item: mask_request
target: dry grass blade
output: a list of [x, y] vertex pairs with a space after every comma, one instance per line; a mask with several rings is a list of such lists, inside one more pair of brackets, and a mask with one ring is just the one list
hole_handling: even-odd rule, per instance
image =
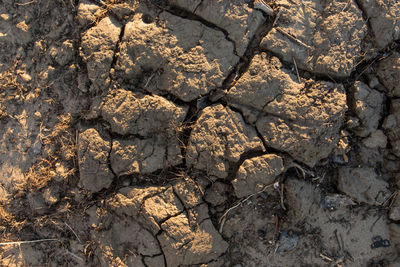
[[40, 239], [38, 240], [22, 241], [18, 241], [4, 242], [0, 242], [0, 246], [9, 245], [19, 245], [24, 244], [37, 243], [41, 242], [56, 241], [61, 242], [60, 240], [56, 239]]
[[293, 60], [294, 64], [298, 79], [299, 83], [301, 83], [301, 79], [299, 73], [296, 61], [294, 57], [293, 56]]
[[64, 221], [64, 223], [72, 232], [80, 243], [82, 243], [81, 239], [79, 238], [77, 234], [73, 229], [73, 228], [66, 223]]
[[222, 233], [223, 228], [226, 218], [226, 217], [230, 211], [231, 211], [238, 207], [252, 197], [263, 192], [267, 189], [275, 184], [276, 183], [273, 183], [266, 185], [263, 189], [255, 193], [254, 193], [239, 201], [238, 203], [231, 207], [227, 210], [225, 212], [221, 217], [219, 220], [220, 226], [219, 232]]
[[67, 254], [78, 260], [82, 262], [84, 262], [86, 261], [82, 258], [71, 252], [67, 250], [65, 251], [66, 253]]
[[311, 49], [313, 48], [308, 45], [304, 43], [294, 36], [286, 32], [286, 31], [279, 27], [274, 28], [279, 32], [287, 37], [292, 40], [293, 40], [304, 47], [310, 50], [313, 50]]

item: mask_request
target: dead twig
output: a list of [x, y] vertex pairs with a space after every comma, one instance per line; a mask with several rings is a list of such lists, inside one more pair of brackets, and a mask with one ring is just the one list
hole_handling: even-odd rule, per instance
[[227, 210], [225, 212], [221, 217], [219, 220], [220, 226], [219, 232], [222, 233], [223, 227], [226, 220], [226, 217], [229, 212], [235, 209], [252, 197], [263, 192], [270, 187], [274, 185], [274, 183], [272, 183], [267, 185], [263, 188], [263, 189], [257, 192], [250, 195], [243, 199], [233, 206], [231, 207]]
[[[367, 70], [379, 59], [378, 58], [374, 58], [376, 59], [373, 59], [373, 61], [365, 67], [357, 77], [356, 80], [357, 80], [363, 75], [366, 70]], [[380, 58], [379, 58], [380, 61], [382, 59]]]
[[384, 201], [381, 205], [383, 207], [387, 205], [388, 205], [388, 208], [391, 208], [395, 201], [398, 196], [398, 191], [396, 191]]
[[281, 205], [282, 209], [286, 211], [287, 210], [284, 204], [284, 197], [283, 199], [284, 193], [284, 184], [282, 183], [281, 185], [280, 198]]
[[339, 12], [339, 14], [343, 12], [349, 5], [351, 2], [351, 0], [348, 0], [346, 4], [343, 9]]
[[276, 16], [272, 25], [272, 28], [275, 26], [279, 19], [282, 12], [282, 10], [279, 10], [278, 14]]
[[294, 162], [292, 162], [288, 167], [288, 169], [292, 167], [294, 167], [297, 169], [295, 170], [300, 170], [304, 180], [306, 176], [306, 171], [298, 164]]
[[330, 262], [334, 262], [335, 261], [331, 258], [321, 253], [319, 255], [321, 258]]
[[35, 2], [35, 0], [32, 1], [24, 3], [15, 3], [15, 5], [19, 6], [23, 6], [31, 4]]
[[[274, 235], [274, 239], [275, 241], [278, 240], [279, 236], [279, 218], [276, 214], [275, 216], [275, 220]], [[277, 246], [275, 251], [275, 253], [277, 249], [279, 247]]]
[[261, 0], [258, 0], [254, 1], [254, 8], [257, 9], [261, 10], [267, 14], [267, 15], [272, 16], [274, 15], [274, 11], [265, 1]]

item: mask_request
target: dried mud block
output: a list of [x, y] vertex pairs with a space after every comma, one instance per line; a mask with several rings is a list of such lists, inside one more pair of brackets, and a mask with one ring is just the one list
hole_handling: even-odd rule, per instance
[[370, 88], [365, 84], [361, 82], [356, 82], [352, 88], [350, 102], [350, 106], [357, 116], [361, 124], [351, 130], [361, 137], [365, 137], [378, 128], [379, 122], [382, 116], [383, 111], [383, 107], [384, 95], [376, 90]]
[[88, 0], [80, 0], [79, 3], [77, 10], [77, 18], [79, 23], [82, 27], [86, 27], [87, 26], [95, 23], [98, 17], [99, 17], [102, 10], [97, 4], [95, 4]]
[[370, 149], [377, 148], [386, 148], [387, 144], [387, 138], [383, 131], [381, 130], [377, 130], [373, 132], [368, 136], [368, 137], [362, 140], [363, 145], [364, 145], [368, 148], [372, 148]]
[[208, 27], [197, 21], [184, 19], [163, 11], [159, 16], [159, 20], [149, 23], [143, 23], [142, 14], [137, 14], [125, 27], [125, 32], [120, 45], [121, 49], [116, 66], [116, 70], [124, 79], [135, 80], [142, 80], [145, 73], [150, 74], [144, 79], [143, 87], [150, 92], [159, 94], [170, 93], [184, 101], [191, 101], [221, 85], [239, 59], [234, 53], [234, 45], [226, 39], [222, 32]]
[[279, 17], [272, 29], [261, 42], [261, 47], [279, 55], [286, 62], [293, 64], [295, 60], [299, 68], [315, 73], [343, 77], [349, 76], [357, 62], [357, 56], [361, 51], [361, 43], [367, 32], [367, 23], [362, 19], [362, 14], [354, 0], [325, 1], [321, 0], [308, 1], [296, 0], [292, 1], [282, 0], [275, 1], [279, 6]]
[[312, 167], [320, 160], [327, 157], [332, 151], [340, 139], [340, 127], [342, 126], [346, 109], [346, 95], [342, 86], [327, 82], [315, 82], [311, 80], [299, 83], [296, 77], [283, 67], [279, 59], [275, 57], [269, 58], [263, 53], [254, 57], [248, 70], [227, 93], [227, 100], [229, 105], [240, 109], [249, 122], [254, 123], [268, 146], [288, 153], [297, 160], [302, 162]]
[[83, 34], [81, 43], [83, 54], [83, 58], [87, 64], [88, 76], [92, 84], [90, 90], [96, 93], [102, 92], [106, 90], [110, 82], [109, 74], [117, 44], [122, 27], [113, 17], [104, 17], [98, 24], [91, 28]]
[[389, 138], [392, 150], [393, 153], [398, 157], [400, 157], [400, 99], [394, 99], [391, 103], [390, 113], [388, 117], [386, 117], [382, 125], [385, 130], [385, 132]]
[[[393, 54], [379, 62], [377, 72], [381, 82], [387, 88], [388, 92], [387, 91], [388, 96], [393, 97], [400, 97], [400, 53], [394, 52]], [[400, 2], [399, 4], [399, 11], [400, 9]]]
[[177, 215], [183, 211], [184, 209], [183, 205], [177, 196], [173, 191], [173, 187], [169, 187], [166, 191], [151, 197], [145, 200], [143, 204], [143, 215], [154, 220], [158, 225], [163, 221], [169, 218]]
[[130, 216], [141, 222], [143, 226], [154, 234], [157, 234], [160, 230], [160, 224], [167, 219], [183, 212], [184, 206], [175, 193], [172, 186], [167, 186], [165, 187], [130, 187], [122, 188], [116, 196], [108, 201], [108, 204], [117, 214]]
[[226, 184], [218, 181], [214, 183], [213, 182], [210, 188], [208, 188], [206, 192], [204, 197], [207, 202], [214, 206], [216, 206], [220, 205], [224, 203], [228, 200], [228, 193], [230, 190], [229, 186]]
[[216, 259], [226, 251], [228, 247], [228, 245], [216, 230], [208, 216], [208, 210], [207, 205], [203, 204], [185, 213], [180, 214], [167, 220], [161, 225], [163, 232], [157, 237], [160, 242], [163, 251], [167, 262], [167, 266], [185, 266], [206, 263]]
[[368, 20], [371, 26], [377, 44], [379, 48], [383, 48], [390, 43], [400, 38], [400, 3], [396, 0], [359, 0], [360, 4], [362, 8], [368, 17]]
[[[167, 266], [176, 266], [205, 263], [217, 258], [226, 251], [228, 245], [222, 238], [213, 226], [209, 217], [209, 213], [207, 205], [202, 202], [202, 196], [201, 191], [193, 188], [194, 185], [192, 181], [184, 180], [176, 182], [173, 186], [169, 185], [162, 187], [127, 187], [123, 188], [114, 196], [107, 201], [108, 207], [120, 216], [124, 216], [128, 222], [135, 220], [145, 229], [140, 230], [145, 237], [149, 232], [153, 235], [156, 235], [160, 243], [162, 252], [165, 256], [167, 262]], [[139, 254], [145, 256], [144, 262], [154, 262], [148, 258], [146, 261], [146, 256], [157, 255], [158, 246], [152, 246], [153, 237], [147, 239], [147, 244], [144, 239], [139, 238], [141, 246], [135, 247], [147, 251]], [[123, 223], [119, 222], [117, 226], [122, 225], [121, 229], [126, 229], [121, 238], [117, 238], [115, 242], [124, 243], [130, 239], [132, 243], [137, 242], [125, 231], [135, 231], [125, 227]], [[162, 264], [153, 266], [163, 266], [163, 261], [160, 257], [156, 262]]]
[[400, 191], [397, 191], [397, 193], [395, 201], [393, 203], [389, 213], [389, 218], [392, 220], [396, 221], [400, 221]]
[[129, 245], [130, 252], [139, 255], [151, 256], [161, 254], [161, 249], [158, 242], [152, 233], [142, 227], [139, 223], [132, 219], [128, 220], [119, 220], [116, 216], [108, 230], [97, 233], [95, 233], [93, 238], [99, 240], [99, 246], [104, 247], [102, 248], [108, 247], [112, 248], [112, 256], [115, 258], [119, 258], [127, 263], [129, 262], [128, 255], [131, 253], [127, 253], [126, 249]]
[[249, 43], [255, 34], [257, 30], [264, 21], [265, 20], [261, 12], [251, 8], [241, 0], [236, 0], [232, 1], [228, 0], [205, 0], [201, 1], [169, 0], [169, 3], [184, 9], [221, 28], [227, 32], [228, 36], [235, 44], [236, 52], [238, 56], [243, 56]]
[[[390, 231], [386, 217], [371, 211], [369, 207], [337, 206], [333, 209], [320, 204], [323, 197], [321, 190], [316, 186], [303, 180], [291, 179], [287, 179], [285, 185], [287, 202], [290, 209], [287, 215], [292, 227], [296, 225], [301, 225], [306, 226], [300, 229], [304, 232], [312, 231], [317, 235], [305, 235], [300, 238], [300, 243], [307, 241], [311, 242], [311, 247], [299, 246], [289, 254], [284, 254], [279, 257], [283, 260], [291, 259], [290, 254], [296, 254], [300, 256], [303, 265], [316, 264], [323, 266], [328, 263], [321, 258], [320, 253], [331, 256], [333, 253], [337, 257], [344, 257], [345, 261], [354, 266], [366, 266], [368, 262], [373, 261], [378, 262], [383, 259], [392, 259], [397, 254], [393, 245], [387, 246], [376, 240], [388, 240], [390, 244], [394, 241]], [[300, 260], [296, 256], [293, 260]], [[304, 257], [304, 255], [309, 255], [309, 257]]]
[[346, 194], [355, 200], [360, 203], [366, 203], [372, 205], [381, 205], [390, 195], [389, 187], [388, 183], [382, 180], [378, 179], [377, 175], [374, 169], [365, 167], [363, 168], [353, 168], [343, 167], [339, 169], [338, 183], [338, 187], [340, 191]]
[[110, 185], [114, 177], [108, 166], [108, 160], [111, 147], [110, 142], [103, 139], [95, 129], [88, 129], [78, 135], [78, 156], [80, 176], [80, 181], [79, 183], [81, 187], [92, 192], [97, 192], [104, 188], [108, 188]]
[[132, 134], [144, 137], [149, 137], [160, 133], [172, 135], [176, 133], [175, 129], [180, 126], [187, 114], [187, 107], [181, 107], [160, 96], [153, 96], [136, 94], [122, 89], [117, 90], [106, 97], [101, 107], [101, 115], [103, 119], [110, 123], [112, 131], [122, 135]]
[[189, 209], [199, 205], [203, 202], [202, 199], [202, 193], [204, 188], [195, 181], [190, 179], [186, 179], [188, 180], [181, 180], [176, 182], [173, 186], [175, 194], [177, 195], [182, 202], [186, 209]]
[[272, 154], [268, 154], [262, 156], [245, 160], [239, 168], [236, 178], [232, 182], [235, 192], [236, 196], [239, 198], [245, 197], [262, 190], [264, 186], [273, 183], [276, 177], [283, 172], [284, 168], [283, 163], [283, 159], [276, 155]]
[[194, 168], [198, 170], [206, 171], [210, 177], [227, 178], [230, 164], [238, 162], [243, 154], [250, 151], [264, 151], [263, 142], [258, 137], [255, 129], [245, 123], [243, 118], [239, 113], [232, 111], [229, 107], [225, 107], [220, 104], [205, 108], [201, 113], [197, 122], [190, 135], [186, 156], [186, 161], [189, 168]]
[[[126, 175], [134, 173], [151, 173], [157, 170], [164, 169], [168, 167], [177, 165], [182, 163], [181, 152], [179, 144], [177, 140], [173, 140], [168, 143], [169, 140], [161, 137], [156, 137], [152, 138], [143, 139], [135, 138], [131, 138], [128, 140], [113, 140], [110, 156], [111, 167], [116, 175]], [[172, 144], [170, 143], [176, 141]]]
[[163, 255], [159, 255], [159, 256], [146, 257], [144, 258], [145, 266], [153, 266], [162, 267], [166, 266], [165, 263], [164, 257]]
[[154, 196], [163, 192], [168, 189], [168, 187], [162, 186], [149, 186], [145, 187], [127, 187], [121, 188], [117, 194], [112, 198], [107, 201], [108, 206], [113, 210], [120, 216], [124, 215], [133, 217], [138, 216], [141, 211], [144, 201], [148, 198]]

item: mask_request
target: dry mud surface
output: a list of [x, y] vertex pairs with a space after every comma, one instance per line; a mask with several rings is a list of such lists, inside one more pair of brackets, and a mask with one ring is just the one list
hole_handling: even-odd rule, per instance
[[53, 0], [2, 0], [0, 7], [0, 265], [5, 266], [204, 266], [400, 266], [400, 2], [395, 0], [192, 0]]

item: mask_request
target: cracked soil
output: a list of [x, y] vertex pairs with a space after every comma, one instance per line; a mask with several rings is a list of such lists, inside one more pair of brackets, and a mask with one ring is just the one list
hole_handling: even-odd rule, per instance
[[1, 0], [0, 8], [0, 265], [5, 266], [131, 266], [135, 267], [222, 266], [400, 266], [400, 2], [395, 0], [101, 0]]

